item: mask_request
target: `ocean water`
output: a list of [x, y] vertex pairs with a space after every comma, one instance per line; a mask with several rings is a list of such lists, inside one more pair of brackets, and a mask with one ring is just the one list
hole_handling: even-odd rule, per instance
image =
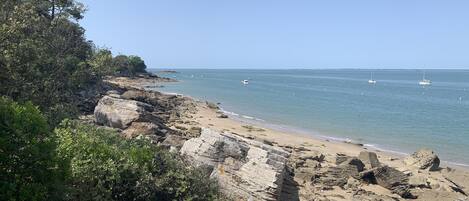
[[[213, 102], [220, 102], [222, 108], [234, 117], [301, 132], [320, 137], [343, 140], [350, 140], [380, 149], [402, 153], [411, 153], [421, 147], [427, 147], [436, 151], [442, 160], [460, 164], [469, 164], [469, 70], [425, 70], [426, 77], [433, 82], [431, 86], [423, 87], [418, 85], [418, 81], [422, 79], [423, 70], [338, 70], [227, 70], [187, 69], [175, 74], [164, 74], [163, 76], [177, 78], [180, 82], [168, 84], [158, 90], [166, 92], [178, 93]], [[372, 71], [376, 85], [367, 84]], [[244, 85], [240, 82], [245, 79], [249, 79], [249, 85]]]

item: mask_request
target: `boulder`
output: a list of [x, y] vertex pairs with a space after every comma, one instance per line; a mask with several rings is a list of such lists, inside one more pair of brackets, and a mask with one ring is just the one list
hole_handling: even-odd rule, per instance
[[151, 111], [152, 106], [138, 101], [121, 99], [109, 96], [105, 96], [99, 100], [98, 104], [95, 108], [94, 113], [97, 123], [100, 124], [111, 127], [124, 129], [128, 127], [132, 122], [139, 120], [145, 116], [149, 110]]
[[413, 196], [410, 192], [410, 187], [408, 183], [408, 179], [407, 175], [400, 171], [394, 168], [387, 166], [379, 166], [381, 167], [374, 168], [360, 173], [360, 177], [364, 180], [371, 183], [376, 184], [388, 189], [393, 193], [397, 194], [404, 198], [413, 198]]
[[218, 105], [214, 103], [206, 101], [206, 104], [208, 108], [216, 110], [220, 109]]
[[404, 163], [408, 166], [414, 167], [425, 170], [434, 171], [439, 169], [440, 160], [438, 157], [432, 150], [428, 149], [421, 149], [409, 156], [404, 159]]
[[334, 186], [344, 187], [347, 183], [350, 177], [358, 179], [359, 178], [359, 172], [363, 171], [364, 167], [364, 164], [357, 158], [355, 158], [351, 157], [339, 165], [335, 167], [331, 167], [327, 168], [327, 170], [321, 174], [317, 180], [315, 180], [315, 183], [318, 183], [329, 188], [331, 188]]
[[221, 114], [216, 117], [220, 118], [228, 118], [228, 115], [224, 114]]
[[349, 165], [353, 166], [358, 170], [356, 171], [361, 172], [363, 171], [365, 166], [361, 160], [357, 158], [353, 157], [350, 158], [340, 164], [339, 163], [339, 167], [344, 166], [349, 166]]
[[328, 167], [326, 171], [319, 175], [319, 178], [314, 180], [313, 182], [317, 184], [319, 184], [328, 188], [328, 189], [332, 189], [334, 186], [345, 187], [343, 186], [347, 184], [348, 179], [351, 177], [356, 177], [358, 174], [356, 167], [349, 165], [345, 166], [331, 167]]
[[278, 200], [281, 192], [286, 169], [286, 164], [289, 153], [279, 148], [264, 144], [264, 143], [248, 139], [229, 133], [220, 133], [203, 127], [201, 135], [197, 138], [193, 138], [186, 141], [180, 151], [180, 153], [199, 166], [210, 166], [213, 170], [210, 177], [216, 178], [222, 190], [231, 197], [238, 198], [244, 200]]
[[341, 153], [337, 153], [336, 156], [335, 160], [335, 164], [338, 165], [340, 164], [348, 159], [352, 158], [352, 157]]
[[366, 169], [370, 169], [375, 168], [380, 166], [380, 163], [376, 154], [377, 153], [366, 151], [361, 151], [358, 157], [364, 164]]

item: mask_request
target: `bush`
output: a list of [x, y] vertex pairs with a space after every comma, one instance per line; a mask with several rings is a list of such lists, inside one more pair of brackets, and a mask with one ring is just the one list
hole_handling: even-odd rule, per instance
[[30, 103], [22, 105], [16, 103], [6, 98], [0, 97], [0, 200], [57, 200], [60, 196], [60, 192], [63, 169], [56, 157], [55, 152], [56, 145], [54, 139], [49, 130], [46, 120], [37, 108]]
[[157, 147], [144, 140], [127, 140], [123, 138], [115, 131], [73, 121], [65, 120], [55, 131], [58, 137], [58, 154], [70, 163], [70, 177], [67, 183], [72, 190], [66, 198], [70, 200], [212, 200], [216, 199], [217, 193], [216, 185], [200, 170], [192, 168], [182, 163], [179, 157]]

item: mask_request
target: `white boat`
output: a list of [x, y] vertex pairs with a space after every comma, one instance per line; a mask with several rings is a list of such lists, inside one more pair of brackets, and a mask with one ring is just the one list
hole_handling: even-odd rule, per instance
[[425, 71], [423, 74], [423, 78], [420, 82], [419, 80], [419, 85], [426, 86], [431, 85], [432, 84], [431, 80], [426, 79], [425, 76]]
[[368, 83], [371, 84], [376, 84], [376, 80], [373, 79], [373, 73], [371, 73], [371, 77], [369, 81], [368, 79]]
[[249, 84], [249, 81], [247, 80], [242, 80], [241, 82], [245, 85]]

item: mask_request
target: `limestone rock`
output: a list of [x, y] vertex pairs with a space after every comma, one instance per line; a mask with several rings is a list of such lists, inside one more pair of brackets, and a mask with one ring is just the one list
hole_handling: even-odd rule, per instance
[[131, 100], [127, 100], [116, 98], [109, 96], [105, 96], [100, 100], [95, 108], [94, 113], [97, 123], [111, 127], [124, 129], [128, 127], [132, 121], [136, 121], [144, 117], [149, 109], [150, 111], [152, 106], [138, 101]]
[[428, 149], [421, 149], [404, 159], [404, 163], [409, 166], [415, 167], [421, 169], [432, 171], [438, 170], [440, 162], [440, 160], [438, 157], [432, 150]]
[[264, 144], [264, 143], [248, 139], [235, 135], [227, 133], [219, 133], [203, 127], [200, 137], [187, 140], [179, 152], [186, 156], [198, 165], [205, 165], [213, 168], [211, 176], [217, 179], [221, 187], [222, 191], [234, 197], [245, 200], [249, 199], [260, 200], [276, 200], [279, 198], [286, 170], [285, 167], [289, 153], [279, 148]]
[[377, 156], [375, 152], [361, 151], [358, 158], [365, 164], [365, 168], [368, 169], [370, 169], [375, 168], [380, 166], [380, 163]]

